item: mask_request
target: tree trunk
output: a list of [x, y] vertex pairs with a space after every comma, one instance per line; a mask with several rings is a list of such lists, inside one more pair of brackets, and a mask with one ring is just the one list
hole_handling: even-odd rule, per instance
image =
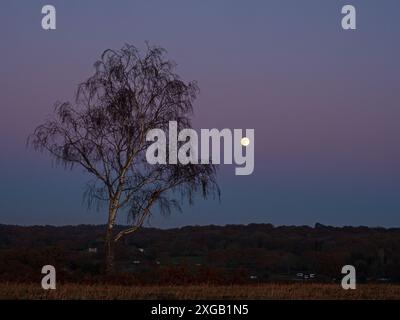
[[113, 225], [109, 223], [107, 227], [106, 236], [105, 248], [106, 258], [106, 273], [111, 275], [114, 271], [114, 248], [113, 229]]
[[106, 261], [106, 273], [111, 275], [114, 271], [114, 244], [113, 229], [115, 222], [116, 215], [117, 211], [116, 207], [116, 203], [115, 199], [110, 200], [109, 212], [108, 221], [106, 235], [105, 247]]

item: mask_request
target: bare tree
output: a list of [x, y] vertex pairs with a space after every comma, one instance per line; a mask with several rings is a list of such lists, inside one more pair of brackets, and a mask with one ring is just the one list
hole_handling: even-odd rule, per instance
[[[82, 166], [93, 178], [88, 184], [87, 194], [91, 203], [94, 199], [108, 204], [108, 220], [105, 240], [106, 246], [106, 270], [111, 273], [114, 268], [114, 244], [123, 237], [134, 232], [141, 227], [152, 213], [153, 209], [157, 203], [162, 213], [170, 213], [173, 208], [179, 209], [183, 198], [192, 202], [194, 193], [200, 191], [204, 197], [220, 193], [215, 178], [217, 168], [213, 165], [190, 164], [186, 165], [177, 164], [151, 165], [146, 162], [145, 152], [150, 143], [146, 141], [146, 133], [153, 128], [168, 130], [169, 121], [176, 121], [179, 129], [191, 127], [190, 117], [193, 111], [193, 102], [198, 92], [198, 88], [195, 82], [186, 83], [174, 72], [175, 64], [165, 58], [165, 49], [147, 46], [147, 50], [143, 56], [134, 46], [125, 45], [120, 51], [106, 50], [95, 64], [95, 74], [78, 86], [75, 102], [56, 103], [54, 115], [34, 131], [28, 141], [36, 150], [48, 152], [58, 163], [67, 167]], [[113, 229], [119, 212], [127, 212], [129, 227], [117, 233]]]

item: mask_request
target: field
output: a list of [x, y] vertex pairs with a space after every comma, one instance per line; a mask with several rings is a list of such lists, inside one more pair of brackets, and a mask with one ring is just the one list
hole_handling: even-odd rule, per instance
[[400, 299], [400, 285], [378, 284], [370, 284], [358, 285], [357, 290], [344, 290], [337, 284], [315, 284], [311, 283], [281, 284], [246, 285], [220, 286], [203, 285], [183, 286], [126, 286], [102, 285], [60, 284], [56, 290], [45, 291], [37, 284], [22, 284], [0, 283], [0, 299], [103, 299], [107, 300], [114, 299]]

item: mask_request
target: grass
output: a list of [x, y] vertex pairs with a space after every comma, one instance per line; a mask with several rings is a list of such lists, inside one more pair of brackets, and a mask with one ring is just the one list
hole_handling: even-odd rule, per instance
[[97, 300], [126, 299], [237, 299], [400, 299], [400, 285], [380, 284], [368, 284], [358, 285], [356, 290], [343, 290], [339, 284], [317, 284], [311, 283], [277, 284], [244, 285], [222, 286], [203, 285], [183, 286], [131, 286], [64, 284], [59, 284], [56, 290], [45, 291], [37, 284], [24, 284], [0, 283], [0, 299], [93, 299]]

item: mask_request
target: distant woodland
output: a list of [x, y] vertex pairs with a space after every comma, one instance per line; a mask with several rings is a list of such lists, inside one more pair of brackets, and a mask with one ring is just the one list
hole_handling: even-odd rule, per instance
[[[359, 227], [331, 227], [318, 224], [313, 227], [304, 226], [298, 227], [287, 226], [275, 227], [269, 224], [249, 224], [251, 225], [197, 226], [165, 230], [150, 228], [143, 228], [116, 245], [116, 274], [106, 276], [104, 270], [104, 234], [105, 226], [93, 226], [89, 225], [54, 227], [50, 226], [39, 226], [27, 227], [0, 225], [0, 282], [40, 282], [42, 265], [52, 264], [57, 268], [57, 282], [77, 282], [86, 283], [111, 281], [123, 284], [178, 284], [201, 283], [223, 284], [236, 283], [309, 281], [322, 282], [339, 282], [342, 276], [341, 271], [342, 266], [349, 264], [356, 266], [358, 282], [400, 282], [400, 228], [391, 229]], [[123, 227], [117, 226], [117, 230]]]

